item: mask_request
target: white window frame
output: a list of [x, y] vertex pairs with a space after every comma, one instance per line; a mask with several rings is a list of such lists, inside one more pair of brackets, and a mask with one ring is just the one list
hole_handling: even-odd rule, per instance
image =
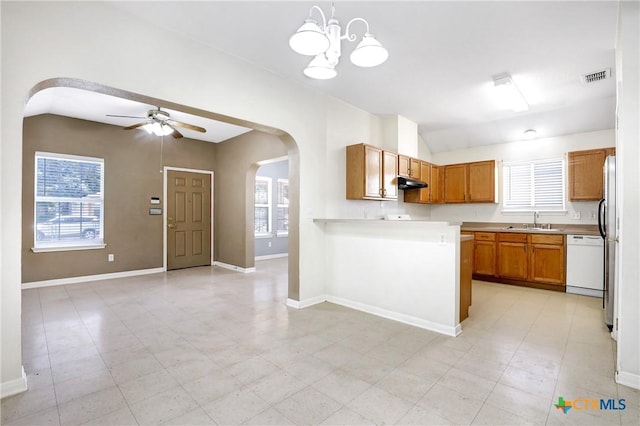
[[[42, 252], [65, 251], [95, 249], [101, 249], [106, 247], [105, 241], [104, 228], [105, 205], [104, 200], [104, 182], [105, 172], [104, 159], [101, 158], [37, 151], [34, 157], [34, 199], [33, 209], [34, 213], [33, 220], [33, 244], [32, 251], [36, 253]], [[99, 224], [99, 238], [90, 240], [74, 238], [67, 241], [49, 241], [37, 239], [37, 208], [38, 202], [59, 202], [82, 203], [99, 204], [101, 209]], [[97, 163], [101, 165], [100, 188], [100, 192], [99, 197], [86, 197], [82, 198], [51, 196], [38, 196], [38, 158]]]
[[[563, 157], [554, 157], [554, 158], [520, 161], [503, 161], [502, 168], [502, 213], [524, 213], [541, 212], [555, 214], [566, 214], [566, 205], [567, 201], [566, 190], [566, 159]], [[538, 165], [542, 165], [546, 163], [557, 163], [558, 161], [561, 165], [561, 181], [559, 187], [562, 199], [562, 206], [550, 207], [547, 205], [535, 205], [535, 191], [536, 187], [534, 175], [534, 168]], [[506, 169], [512, 166], [528, 166], [530, 167], [530, 176], [531, 192], [529, 200], [530, 202], [528, 206], [518, 206], [514, 207], [508, 205], [509, 198], [506, 192], [509, 186], [507, 183], [508, 175]], [[541, 184], [536, 186], [540, 188]]]
[[[278, 203], [280, 196], [279, 191], [280, 193], [280, 184], [286, 184], [288, 190], [289, 180], [287, 179], [277, 178], [277, 196], [276, 207], [277, 209], [281, 208], [285, 208], [288, 216], [289, 212], [288, 211], [289, 207], [288, 196], [286, 199], [286, 203]], [[276, 214], [276, 224], [275, 228], [277, 237], [288, 237], [288, 228], [285, 232], [278, 229], [277, 218]]]
[[266, 207], [268, 214], [267, 226], [268, 228], [267, 232], [255, 232], [255, 238], [267, 238], [272, 237], [273, 222], [272, 205], [272, 178], [268, 177], [260, 176], [256, 176], [255, 183], [262, 182], [267, 182], [267, 198], [268, 202], [266, 204], [262, 203], [257, 203], [255, 199], [255, 185], [254, 188], [254, 231], [255, 229], [255, 207]]

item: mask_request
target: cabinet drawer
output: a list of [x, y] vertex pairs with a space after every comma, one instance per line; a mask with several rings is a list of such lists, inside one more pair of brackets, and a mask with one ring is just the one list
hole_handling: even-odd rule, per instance
[[508, 233], [501, 233], [497, 236], [499, 241], [512, 242], [523, 243], [527, 243], [527, 238], [528, 234]]
[[495, 241], [495, 233], [487, 232], [475, 232], [475, 239], [478, 241]]
[[531, 237], [531, 244], [539, 244], [560, 245], [564, 244], [564, 235], [552, 235], [532, 234]]

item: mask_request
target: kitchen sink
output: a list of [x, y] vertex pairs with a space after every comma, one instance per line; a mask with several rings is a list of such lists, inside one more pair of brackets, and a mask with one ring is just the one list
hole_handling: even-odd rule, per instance
[[527, 225], [520, 227], [516, 227], [510, 226], [505, 228], [506, 230], [519, 231], [540, 231], [549, 232], [560, 231], [560, 229], [555, 228], [551, 228], [550, 225], [536, 226], [528, 226]]

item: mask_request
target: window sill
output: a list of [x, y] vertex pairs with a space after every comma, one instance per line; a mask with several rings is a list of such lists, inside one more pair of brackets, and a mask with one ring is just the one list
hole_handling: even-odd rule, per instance
[[288, 237], [288, 232], [278, 232], [276, 236], [279, 237]]
[[274, 235], [270, 233], [268, 234], [255, 234], [255, 238], [257, 239], [261, 239], [272, 238], [273, 236]]
[[70, 251], [87, 250], [102, 249], [106, 247], [106, 244], [102, 243], [101, 244], [83, 245], [58, 246], [44, 247], [32, 247], [31, 251], [35, 253], [53, 252]]
[[567, 215], [568, 211], [566, 210], [501, 210], [501, 213], [507, 215], [517, 215], [532, 214], [536, 211], [538, 214], [551, 215], [556, 215], [560, 216]]

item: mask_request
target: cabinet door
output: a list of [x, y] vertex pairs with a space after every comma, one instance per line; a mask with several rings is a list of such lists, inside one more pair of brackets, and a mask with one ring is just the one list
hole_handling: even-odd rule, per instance
[[431, 164], [431, 178], [430, 182], [431, 186], [430, 193], [430, 203], [442, 203], [444, 200], [443, 193], [444, 171], [444, 167], [438, 166]]
[[527, 243], [507, 242], [498, 242], [498, 248], [497, 275], [500, 277], [521, 280], [527, 280], [528, 274], [527, 263], [528, 265], [527, 247]]
[[398, 155], [398, 174], [401, 176], [409, 177], [410, 175], [411, 163], [411, 158], [403, 155]]
[[474, 273], [476, 274], [493, 276], [495, 275], [496, 255], [496, 243], [493, 241], [481, 241], [475, 240], [474, 265]]
[[495, 202], [495, 161], [484, 161], [482, 162], [468, 163], [468, 193], [467, 202]]
[[397, 199], [398, 197], [397, 177], [398, 173], [398, 157], [395, 153], [384, 151], [383, 154], [384, 161], [383, 168], [383, 197], [387, 199]]
[[472, 303], [472, 292], [473, 248], [473, 240], [469, 240], [467, 241], [462, 241], [460, 247], [460, 290], [459, 320], [461, 322], [468, 317], [468, 313], [469, 307]]
[[420, 160], [414, 158], [410, 158], [410, 163], [409, 176], [415, 179], [421, 179], [421, 171], [420, 164], [421, 164]]
[[451, 165], [444, 166], [444, 203], [464, 203], [466, 200], [466, 186], [467, 179], [466, 164], [457, 164]]
[[530, 272], [530, 281], [561, 285], [565, 285], [565, 260], [564, 245], [531, 244]]
[[371, 146], [365, 145], [365, 167], [364, 180], [365, 188], [364, 197], [369, 198], [382, 198], [383, 180], [383, 150]]
[[420, 164], [420, 180], [424, 181], [428, 185], [427, 188], [423, 188], [419, 190], [419, 197], [421, 203], [429, 203], [431, 200], [431, 164], [427, 162], [421, 161]]
[[591, 200], [596, 201], [602, 198], [603, 194], [603, 166], [607, 153], [606, 149], [591, 150], [572, 152], [568, 152], [569, 170], [569, 199], [575, 201], [586, 201]]

